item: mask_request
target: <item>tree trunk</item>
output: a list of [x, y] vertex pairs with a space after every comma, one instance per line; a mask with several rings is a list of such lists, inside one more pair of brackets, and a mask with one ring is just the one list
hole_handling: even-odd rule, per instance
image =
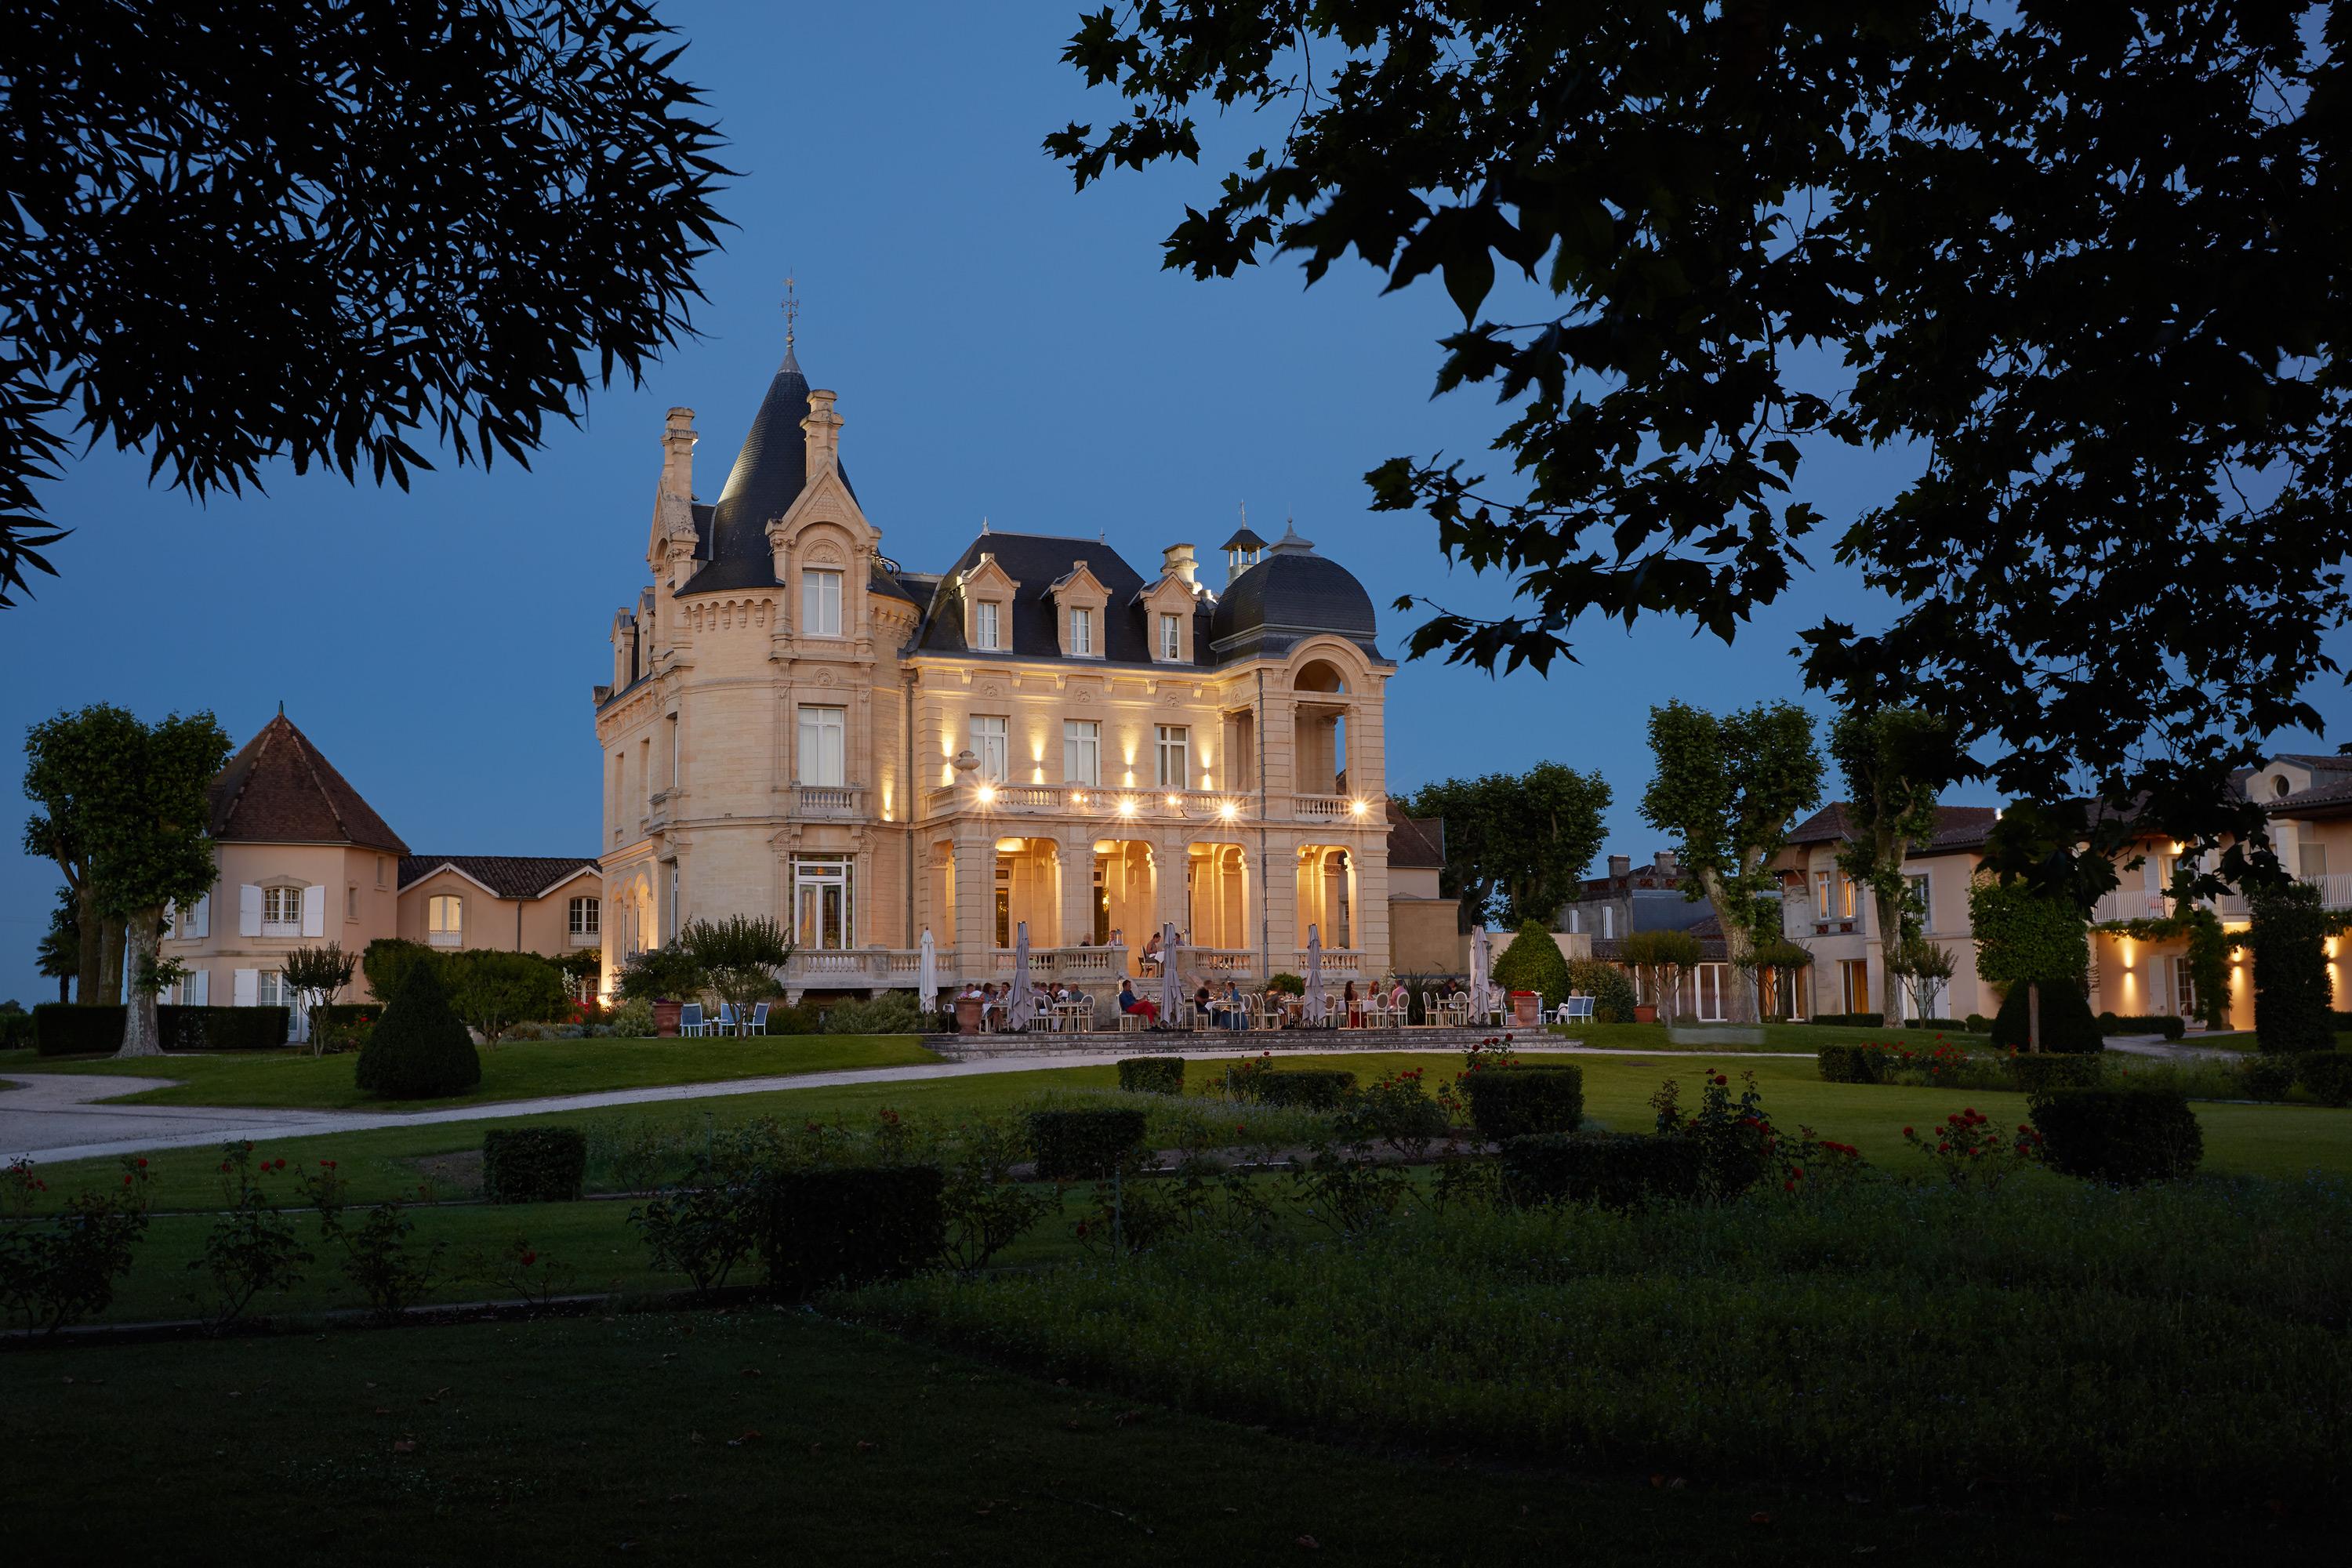
[[1723, 931], [1727, 955], [1734, 973], [1742, 979], [1731, 988], [1727, 999], [1727, 1022], [1755, 1022], [1759, 1011], [1755, 991], [1756, 982], [1751, 967], [1743, 962], [1753, 952], [1753, 943], [1743, 913], [1734, 907], [1718, 874], [1711, 870], [1701, 873], [1701, 885]]
[[[1899, 980], [1893, 966], [1901, 950], [1902, 917], [1905, 893], [1880, 886], [1873, 888], [1873, 899], [1882, 954], [1882, 970], [1886, 981], [1881, 1007], [1891, 1027], [1901, 1027], [1904, 1016]], [[1895, 885], [1899, 889], [1903, 885], [1897, 877]]]
[[101, 921], [101, 942], [98, 970], [99, 979], [97, 1000], [100, 1005], [116, 1005], [123, 1000], [124, 959], [127, 935], [127, 923], [121, 917], [109, 917]]
[[158, 994], [144, 982], [156, 959], [161, 936], [162, 910], [159, 907], [136, 911], [125, 921], [131, 944], [129, 1005], [123, 1040], [117, 1056], [127, 1058], [162, 1055], [156, 1009]]
[[86, 1005], [109, 1000], [101, 994], [104, 942], [104, 923], [99, 915], [96, 894], [85, 885], [74, 888], [79, 950], [78, 974], [76, 978], [77, 999]]

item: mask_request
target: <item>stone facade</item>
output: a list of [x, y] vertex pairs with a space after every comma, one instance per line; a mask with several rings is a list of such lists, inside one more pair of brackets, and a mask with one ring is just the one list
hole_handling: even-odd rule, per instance
[[668, 942], [683, 921], [745, 914], [776, 918], [796, 939], [787, 994], [913, 988], [927, 932], [941, 984], [1003, 976], [1024, 924], [1039, 968], [1108, 994], [1163, 924], [1183, 933], [1186, 979], [1300, 970], [1312, 929], [1332, 976], [1376, 977], [1391, 969], [1382, 693], [1394, 667], [1376, 648], [1370, 602], [1351, 576], [1293, 533], [1270, 547], [1245, 531], [1228, 542], [1225, 588], [1202, 584], [1191, 544], [1170, 545], [1147, 576], [1103, 541], [984, 530], [945, 571], [918, 573], [891, 560], [843, 468], [835, 394], [809, 388], [789, 347], [719, 500], [693, 498], [693, 412], [671, 410], [646, 558], [653, 583], [612, 622], [613, 679], [593, 693], [603, 779], [604, 934], [607, 984], [634, 952]]

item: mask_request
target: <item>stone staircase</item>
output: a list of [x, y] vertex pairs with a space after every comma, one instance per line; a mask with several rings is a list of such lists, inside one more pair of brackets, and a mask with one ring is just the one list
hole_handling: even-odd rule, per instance
[[1572, 1042], [1542, 1030], [1500, 1030], [1491, 1027], [1415, 1026], [1398, 1029], [1342, 1029], [1037, 1032], [1024, 1034], [933, 1035], [922, 1037], [925, 1047], [950, 1059], [971, 1060], [1065, 1054], [1099, 1055], [1107, 1058], [1160, 1054], [1173, 1055], [1335, 1054], [1358, 1051], [1415, 1051], [1460, 1052], [1507, 1031], [1517, 1047], [1559, 1047]]

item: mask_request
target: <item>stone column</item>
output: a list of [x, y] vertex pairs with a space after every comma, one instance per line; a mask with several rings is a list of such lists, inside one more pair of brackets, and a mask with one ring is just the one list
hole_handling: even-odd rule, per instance
[[1069, 948], [1093, 940], [1093, 835], [1083, 830], [1066, 830], [1055, 840], [1060, 884], [1059, 918], [1056, 945]]
[[953, 971], [954, 979], [992, 979], [993, 925], [992, 909], [994, 889], [994, 836], [960, 825], [954, 843], [954, 942], [956, 951]]

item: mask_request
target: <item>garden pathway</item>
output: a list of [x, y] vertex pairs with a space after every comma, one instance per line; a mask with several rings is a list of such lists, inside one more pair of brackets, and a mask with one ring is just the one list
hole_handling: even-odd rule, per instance
[[[105, 1104], [99, 1100], [168, 1086], [174, 1079], [47, 1073], [0, 1081], [0, 1162], [30, 1154], [46, 1163], [251, 1140], [347, 1132], [422, 1124], [469, 1121], [878, 1082], [908, 1082], [1103, 1064], [1113, 1053], [1097, 1049], [932, 1064], [839, 1070], [500, 1101], [416, 1110], [321, 1110]], [[1255, 1055], [1246, 1050], [1187, 1051], [1188, 1060]], [[1654, 1055], [1638, 1051], [1589, 1051], [1580, 1054]]]

